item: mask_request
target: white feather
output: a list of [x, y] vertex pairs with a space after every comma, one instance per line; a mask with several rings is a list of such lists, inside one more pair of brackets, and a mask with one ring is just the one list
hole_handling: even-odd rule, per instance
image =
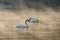
[[34, 18], [32, 17], [28, 20], [31, 22], [38, 22], [40, 20], [38, 18]]
[[18, 24], [17, 23], [16, 28], [27, 28], [27, 25], [25, 24]]

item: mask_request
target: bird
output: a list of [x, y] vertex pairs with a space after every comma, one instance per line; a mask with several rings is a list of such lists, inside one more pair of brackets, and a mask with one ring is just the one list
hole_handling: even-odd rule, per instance
[[28, 22], [35, 23], [39, 22], [39, 19], [38, 18], [30, 17], [28, 20]]
[[18, 24], [17, 23], [16, 28], [27, 28], [28, 30], [28, 23], [27, 25], [28, 20], [28, 18], [25, 22], [25, 24]]

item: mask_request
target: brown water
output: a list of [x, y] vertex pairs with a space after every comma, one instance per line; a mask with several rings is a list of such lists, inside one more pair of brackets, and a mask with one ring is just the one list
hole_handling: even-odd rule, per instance
[[[0, 10], [0, 40], [60, 40], [60, 12], [56, 12], [51, 9], [47, 9], [47, 11], [37, 11], [33, 9], [25, 9], [23, 10], [18, 11], [14, 10], [16, 11], [6, 10]], [[29, 24], [29, 29], [28, 30], [24, 29], [23, 30], [22, 29], [23, 33], [19, 33], [22, 32], [19, 30], [21, 29], [16, 28], [16, 24], [20, 23], [24, 24], [24, 21], [28, 18], [30, 17], [33, 17], [40, 18], [40, 22], [38, 23], [33, 24], [29, 23], [28, 26]], [[25, 31], [27, 32], [24, 32]], [[19, 32], [19, 31], [20, 31], [20, 32]]]

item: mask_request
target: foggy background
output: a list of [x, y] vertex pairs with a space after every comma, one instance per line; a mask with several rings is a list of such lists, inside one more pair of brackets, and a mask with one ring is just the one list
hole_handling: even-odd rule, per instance
[[[60, 40], [60, 0], [0, 0], [0, 40]], [[22, 29], [23, 34], [20, 34], [21, 30], [20, 32], [20, 29], [16, 28], [16, 24], [20, 24], [20, 23], [24, 24], [24, 22], [27, 18], [31, 17], [40, 18], [39, 22], [40, 21], [41, 22], [34, 24], [29, 23], [31, 24], [27, 24], [29, 25], [29, 29], [27, 30], [28, 32], [27, 33], [23, 31], [27, 31]]]

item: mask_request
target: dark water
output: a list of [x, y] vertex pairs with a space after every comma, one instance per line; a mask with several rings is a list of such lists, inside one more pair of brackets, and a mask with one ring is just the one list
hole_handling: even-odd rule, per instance
[[[54, 9], [59, 9], [60, 5], [60, 0], [4, 0], [1, 2], [5, 5], [10, 5], [14, 6], [18, 7], [16, 6], [21, 7], [23, 5], [27, 7], [28, 8], [32, 8], [39, 9], [43, 9], [47, 7], [52, 7]], [[14, 8], [14, 7], [13, 6], [13, 8]]]

